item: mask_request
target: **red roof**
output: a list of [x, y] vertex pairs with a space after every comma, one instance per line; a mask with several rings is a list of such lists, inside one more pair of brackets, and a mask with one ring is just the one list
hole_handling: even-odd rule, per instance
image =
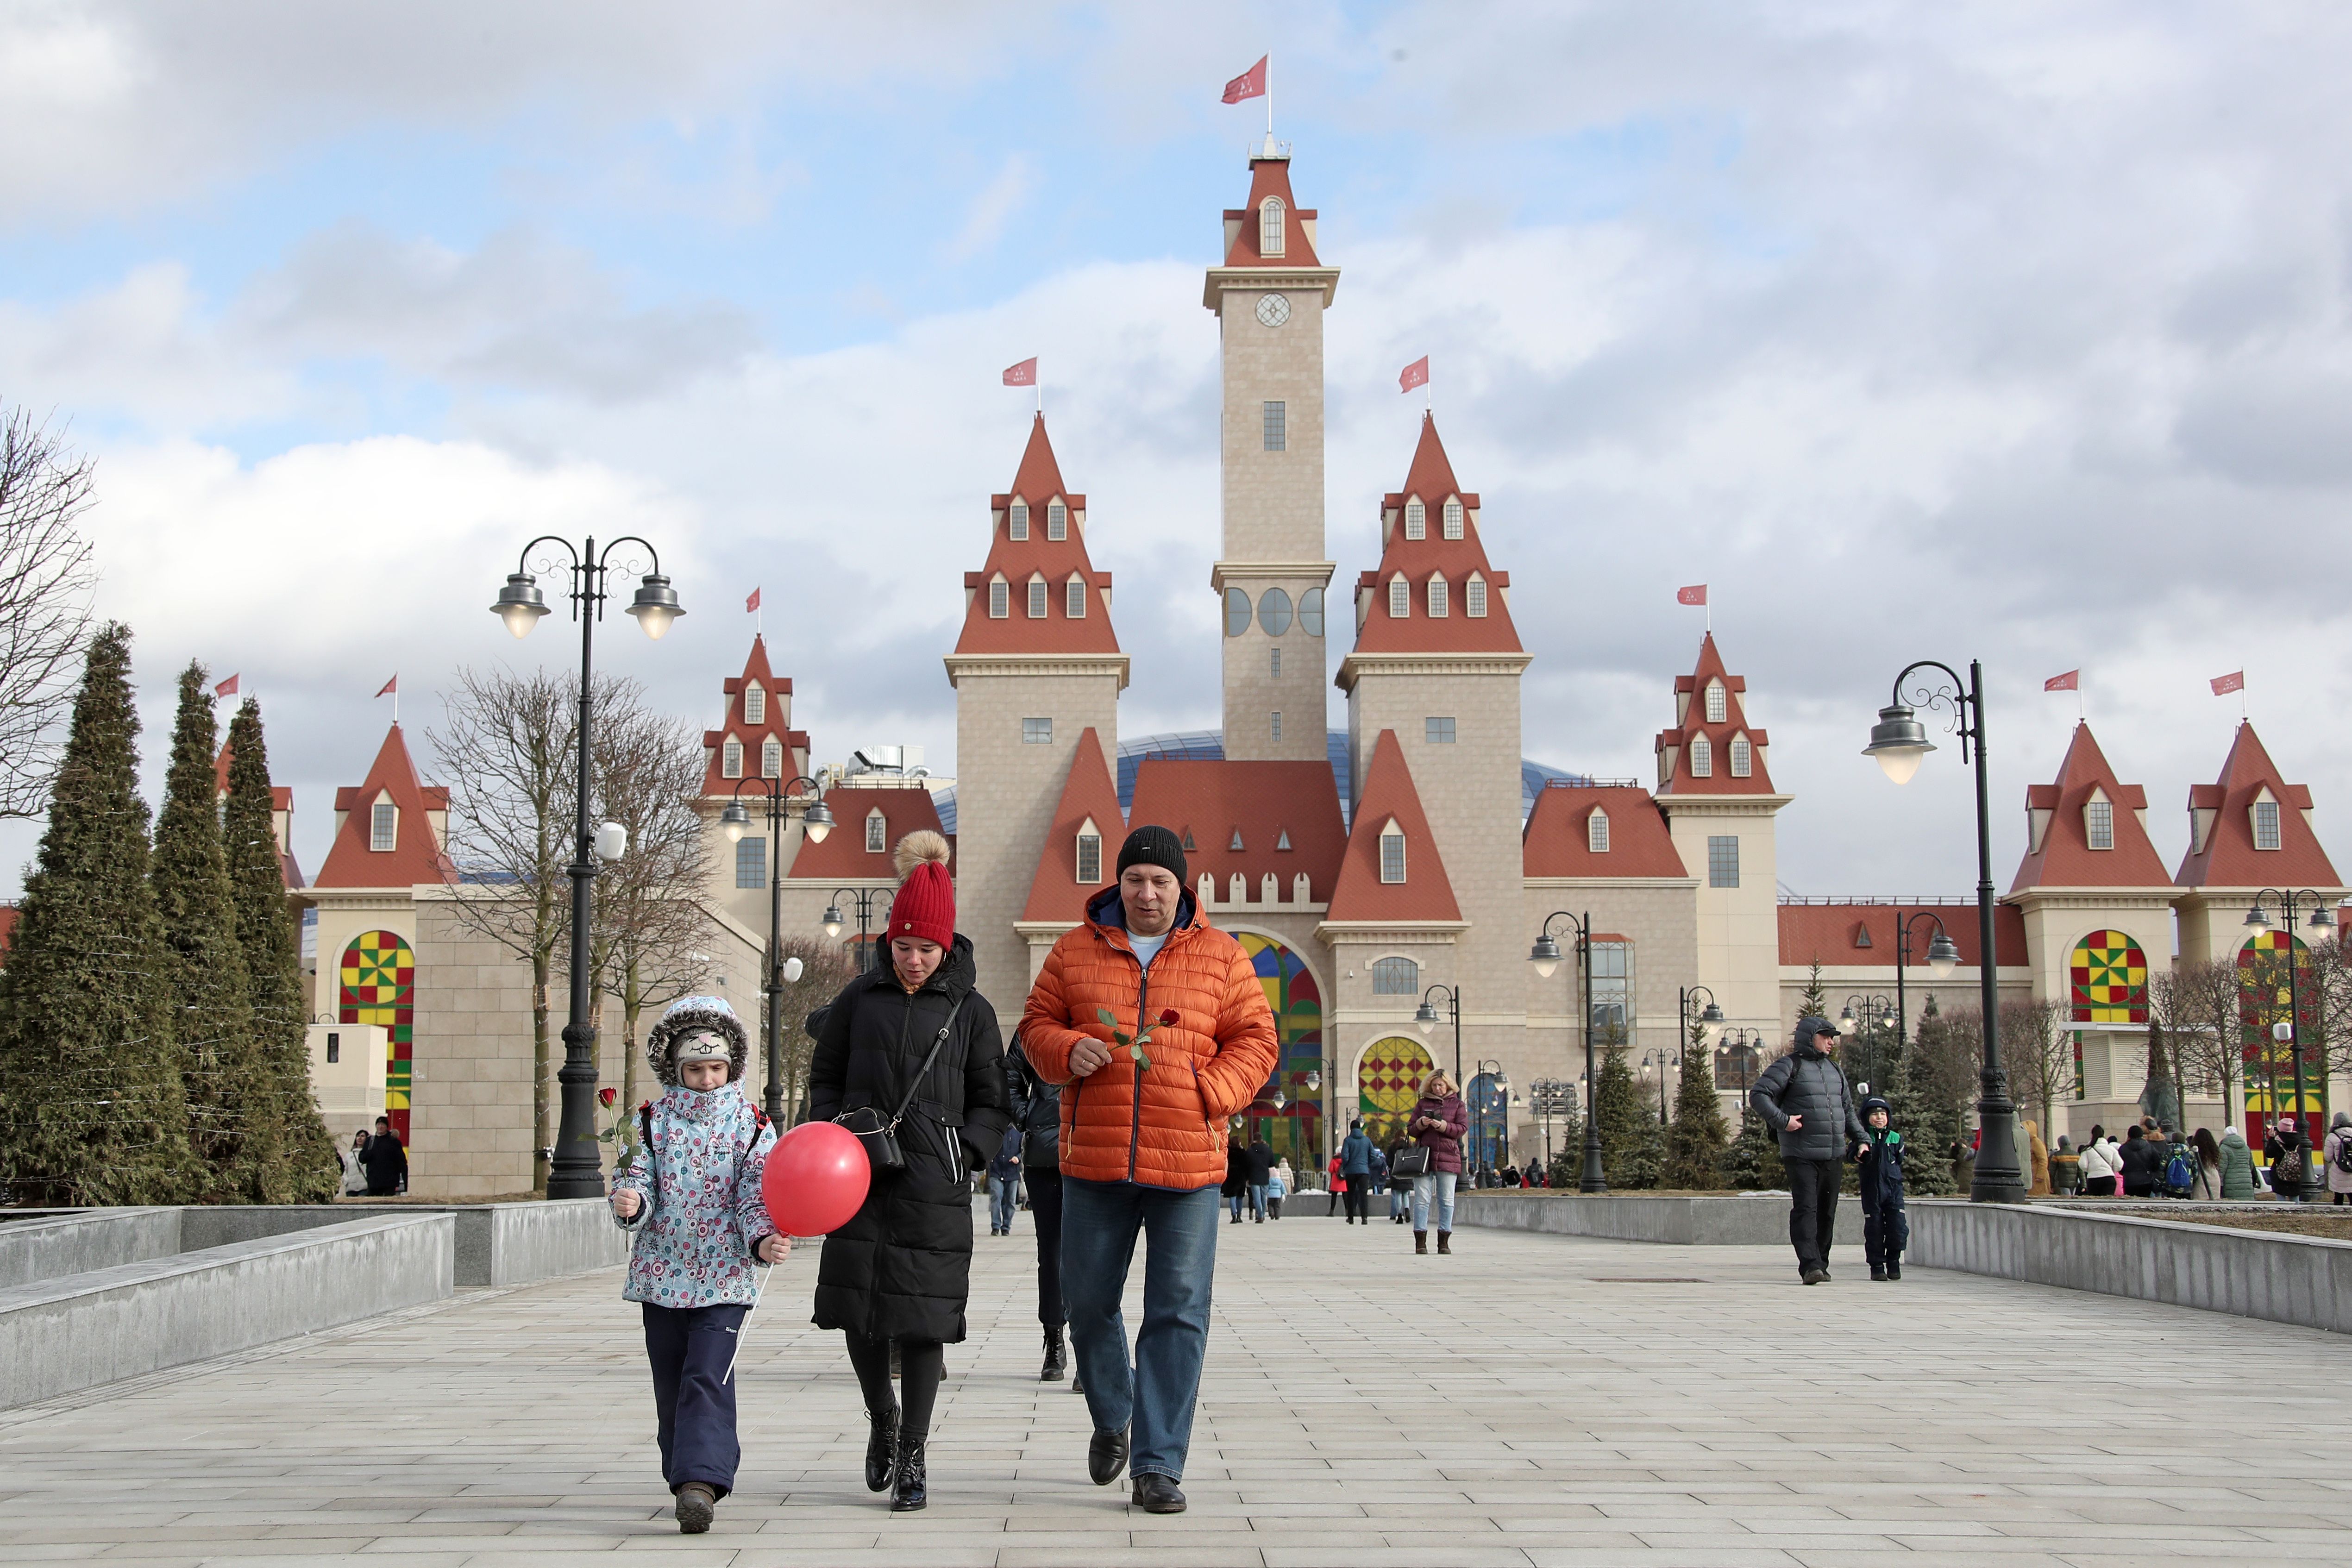
[[[1377, 738], [1328, 917], [1333, 921], [1459, 921], [1461, 913], [1394, 731], [1383, 730]], [[1381, 879], [1380, 840], [1387, 825], [1392, 820], [1406, 837], [1406, 880], [1388, 884]]]
[[[1766, 731], [1749, 726], [1744, 716], [1745, 679], [1728, 674], [1710, 632], [1704, 636], [1695, 673], [1675, 679], [1678, 713], [1676, 724], [1658, 733], [1654, 748], [1660, 760], [1660, 794], [1769, 795], [1775, 793], [1766, 767], [1764, 749], [1769, 742]], [[1752, 757], [1750, 776], [1735, 777], [1731, 770], [1731, 742], [1743, 733], [1751, 743]], [[1707, 722], [1704, 695], [1709, 685], [1719, 680], [1726, 693], [1725, 720], [1719, 723]], [[1703, 734], [1708, 739], [1711, 770], [1706, 777], [1691, 773], [1691, 740]]]
[[[1510, 577], [1493, 569], [1483, 549], [1476, 516], [1480, 497], [1460, 489], [1431, 416], [1426, 414], [1402, 491], [1385, 495], [1381, 505], [1383, 551], [1379, 569], [1359, 574], [1357, 651], [1369, 653], [1523, 652], [1503, 591]], [[1410, 584], [1409, 610], [1404, 617], [1391, 617], [1388, 583], [1401, 575]], [[1405, 507], [1416, 498], [1423, 504], [1426, 519], [1423, 540], [1406, 539]], [[1448, 499], [1459, 500], [1464, 512], [1462, 539], [1444, 539], [1444, 509]], [[1448, 584], [1446, 616], [1430, 616], [1429, 584], [1441, 574]], [[1468, 613], [1468, 584], [1475, 574], [1487, 584], [1484, 616], [1473, 617]]]
[[[772, 735], [782, 743], [785, 779], [806, 773], [810, 741], [807, 733], [790, 728], [792, 680], [773, 676], [761, 636], [756, 635], [741, 676], [723, 680], [724, 715], [721, 727], [703, 733], [707, 769], [702, 792], [705, 796], [733, 795], [741, 779], [724, 776], [724, 742], [731, 734], [741, 742], [743, 776], [761, 776], [764, 742]], [[743, 700], [748, 685], [756, 681], [764, 694], [762, 720], [755, 724], [743, 719]], [[758, 795], [757, 788], [744, 791], [746, 800]]]
[[[2053, 784], [2028, 786], [2027, 805], [2032, 822], [2049, 813], [2038, 851], [2029, 847], [2013, 881], [2012, 891], [2031, 887], [2146, 887], [2168, 885], [2169, 879], [2138, 816], [2147, 804], [2144, 787], [2119, 784], [2085, 722], [2079, 722]], [[2111, 805], [2113, 847], [2102, 850], [2090, 847], [2084, 809], [2096, 795]]]
[[[1079, 737], [1052, 823], [1046, 834], [1022, 920], [1028, 921], [1061, 921], [1075, 925], [1082, 920], [1085, 902], [1113, 880], [1116, 858], [1125, 832], [1115, 783], [1097, 731], [1088, 726]], [[1076, 841], [1082, 826], [1090, 820], [1102, 840], [1100, 880], [1086, 883], [1076, 880]]]
[[1148, 757], [1139, 763], [1129, 816], [1133, 825], [1160, 824], [1190, 839], [1185, 857], [1194, 887], [1203, 873], [1214, 878], [1215, 898], [1225, 899], [1232, 874], [1242, 874], [1251, 901], [1259, 899], [1265, 874], [1276, 876], [1279, 900], [1291, 901], [1294, 878], [1302, 872], [1309, 878], [1309, 901], [1330, 900], [1346, 850], [1347, 836], [1334, 774], [1328, 761], [1215, 761]]
[[[1041, 413], [1037, 414], [1011, 491], [992, 497], [992, 543], [982, 570], [964, 574], [967, 611], [956, 654], [1118, 653], [1118, 647], [1108, 610], [1112, 574], [1093, 569], [1084, 539], [1086, 497], [1066, 492]], [[1048, 506], [1057, 500], [1068, 509], [1065, 539], [1047, 539]], [[1066, 585], [1074, 575], [1088, 585], [1081, 616], [1069, 616]], [[1016, 498], [1028, 506], [1027, 539], [1013, 540], [1009, 507]], [[1032, 618], [1028, 612], [1029, 584], [1037, 577], [1046, 584], [1045, 616]], [[1007, 616], [992, 617], [990, 584], [1001, 575], [1007, 586]]]
[[[1896, 922], [1914, 919], [1922, 909], [1931, 911], [1958, 947], [1962, 967], [1976, 968], [1979, 955], [1978, 910], [1973, 903], [1937, 905], [1830, 902], [1778, 905], [1780, 963], [1786, 967], [1820, 963], [1826, 968], [1865, 966], [1893, 969], [1896, 962]], [[1999, 966], [2023, 966], [2029, 962], [2022, 912], [2015, 906], [2001, 903], [1994, 908], [1996, 955]], [[1911, 936], [1911, 967], [1924, 974], [1927, 950], [1937, 928], [1932, 921], [1916, 920]]]
[[[2341, 886], [2330, 861], [2305, 815], [2313, 805], [2308, 786], [2284, 783], [2249, 722], [2241, 722], [2217, 784], [2190, 786], [2189, 804], [2192, 824], [2190, 847], [2173, 879], [2179, 886], [2326, 889]], [[2265, 794], [2279, 805], [2280, 849], [2273, 851], [2255, 848], [2251, 807]], [[2208, 822], [2200, 853], [2197, 827]]]
[[19, 917], [19, 910], [15, 904], [0, 904], [0, 955], [4, 955], [13, 943], [13, 937]]
[[[1228, 225], [1236, 226], [1223, 265], [1229, 268], [1258, 267], [1292, 268], [1321, 267], [1306, 226], [1318, 216], [1315, 209], [1299, 209], [1290, 185], [1288, 158], [1280, 156], [1254, 155], [1250, 160], [1252, 184], [1246, 209], [1226, 209], [1223, 215]], [[1260, 252], [1259, 216], [1267, 197], [1278, 197], [1285, 206], [1284, 255], [1268, 258]]]
[[[790, 878], [893, 882], [898, 879], [892, 851], [906, 834], [922, 829], [943, 831], [930, 790], [918, 787], [863, 787], [840, 784], [825, 792], [824, 799], [836, 824], [822, 843], [812, 842], [804, 834], [788, 874]], [[866, 821], [877, 809], [883, 816], [882, 847], [869, 850]], [[752, 807], [755, 822], [766, 820], [760, 808]], [[955, 868], [951, 853], [949, 870]]]
[[[427, 813], [446, 813], [449, 792], [444, 787], [425, 785], [419, 780], [398, 724], [394, 723], [362, 785], [338, 789], [333, 807], [343, 818], [314, 886], [321, 888], [391, 888], [451, 880], [456, 869], [434, 833]], [[387, 852], [371, 849], [373, 808], [380, 797], [387, 798], [396, 809], [394, 847]]]
[[[1539, 791], [1523, 835], [1524, 874], [1528, 877], [1619, 878], [1682, 878], [1690, 875], [1673, 842], [1666, 821], [1647, 790], [1633, 786], [1564, 786], [1553, 784]], [[1596, 854], [1591, 847], [1590, 819], [1597, 809], [1608, 817], [1607, 850]]]

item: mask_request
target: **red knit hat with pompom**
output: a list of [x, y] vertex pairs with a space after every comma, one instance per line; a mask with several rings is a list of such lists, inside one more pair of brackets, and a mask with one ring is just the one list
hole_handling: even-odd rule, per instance
[[941, 834], [920, 829], [903, 837], [895, 850], [895, 860], [902, 880], [892, 905], [887, 937], [916, 937], [948, 947], [952, 945], [955, 929], [955, 905], [952, 881], [948, 870], [949, 847]]

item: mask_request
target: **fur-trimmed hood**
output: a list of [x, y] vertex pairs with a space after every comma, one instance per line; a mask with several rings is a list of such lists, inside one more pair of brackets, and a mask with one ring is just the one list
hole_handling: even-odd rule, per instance
[[709, 1029], [728, 1041], [730, 1048], [730, 1084], [742, 1081], [749, 1059], [749, 1034], [726, 999], [707, 995], [688, 995], [672, 1004], [646, 1036], [646, 1050], [648, 1065], [656, 1079], [666, 1087], [676, 1087], [679, 1081], [675, 1063], [670, 1058], [671, 1047], [679, 1036], [695, 1029]]

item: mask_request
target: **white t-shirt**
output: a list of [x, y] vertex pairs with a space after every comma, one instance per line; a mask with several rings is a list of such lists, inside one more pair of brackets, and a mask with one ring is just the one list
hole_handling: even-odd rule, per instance
[[1156, 936], [1145, 937], [1129, 932], [1130, 944], [1143, 968], [1148, 969], [1158, 952], [1165, 944], [1172, 931], [1172, 927], [1171, 931], [1165, 931]]

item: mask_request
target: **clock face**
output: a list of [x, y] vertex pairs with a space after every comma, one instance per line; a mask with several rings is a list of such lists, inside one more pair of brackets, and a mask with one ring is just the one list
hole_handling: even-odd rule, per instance
[[1261, 297], [1256, 305], [1256, 315], [1261, 323], [1270, 328], [1281, 327], [1290, 317], [1290, 303], [1281, 293], [1269, 293]]

